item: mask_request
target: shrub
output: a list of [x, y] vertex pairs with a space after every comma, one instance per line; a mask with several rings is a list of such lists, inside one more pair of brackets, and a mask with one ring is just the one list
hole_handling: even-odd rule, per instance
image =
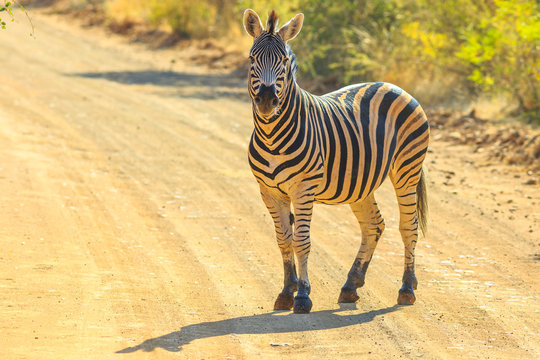
[[496, 8], [492, 13], [488, 13], [479, 23], [477, 27], [465, 30], [465, 39], [456, 55], [466, 66], [469, 74], [466, 78], [475, 83], [484, 91], [491, 94], [503, 93], [516, 100], [519, 106], [518, 111], [528, 117], [540, 118], [540, 17], [537, 3], [530, 1], [519, 1], [495, 0]]

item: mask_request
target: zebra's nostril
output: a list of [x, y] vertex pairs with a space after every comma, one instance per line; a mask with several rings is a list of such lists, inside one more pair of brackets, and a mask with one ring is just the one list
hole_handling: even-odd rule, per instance
[[278, 105], [278, 99], [276, 98], [275, 97], [272, 101], [272, 106], [275, 107]]
[[257, 95], [254, 99], [256, 105], [260, 105], [261, 101], [261, 98], [258, 96]]

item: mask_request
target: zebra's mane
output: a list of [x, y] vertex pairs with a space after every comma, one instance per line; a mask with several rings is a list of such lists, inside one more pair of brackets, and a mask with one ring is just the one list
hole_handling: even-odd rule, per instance
[[296, 80], [297, 66], [296, 56], [289, 45], [287, 44], [286, 43], [286, 48], [291, 66], [291, 70], [294, 80]]
[[277, 27], [278, 21], [278, 16], [274, 10], [272, 10], [272, 11], [269, 15], [267, 22], [267, 30], [270, 34], [274, 34]]

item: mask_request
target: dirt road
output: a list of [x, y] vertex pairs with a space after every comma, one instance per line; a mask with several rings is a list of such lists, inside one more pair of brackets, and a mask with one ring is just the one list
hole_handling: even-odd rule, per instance
[[3, 359], [255, 359], [417, 358], [532, 359], [540, 357], [540, 186], [524, 184], [528, 177], [522, 170], [488, 163], [470, 148], [434, 141], [427, 161], [431, 216], [429, 237], [420, 240], [417, 249], [418, 300], [414, 306], [396, 306], [403, 261], [393, 189], [386, 183], [376, 194], [387, 224], [356, 306], [341, 307], [335, 302], [360, 243], [360, 231], [348, 207], [316, 206], [313, 224], [313, 248], [310, 258], [313, 312], [307, 316], [271, 310], [282, 283], [281, 257], [273, 236], [273, 227], [248, 168], [246, 150], [252, 126], [245, 82], [169, 60], [180, 55], [172, 51], [152, 52], [96, 30], [84, 30], [54, 17], [34, 13], [37, 40], [30, 38], [28, 25], [22, 21], [0, 32], [0, 212], [0, 342]]

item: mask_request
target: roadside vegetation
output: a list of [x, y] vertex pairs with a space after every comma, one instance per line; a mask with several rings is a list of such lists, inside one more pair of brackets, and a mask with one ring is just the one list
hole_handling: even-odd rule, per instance
[[249, 38], [242, 33], [242, 9], [252, 8], [259, 12], [264, 22], [268, 11], [275, 8], [284, 24], [296, 11], [306, 14], [302, 35], [291, 44], [298, 55], [300, 77], [307, 87], [317, 92], [356, 82], [375, 81], [389, 81], [411, 91], [424, 103], [446, 107], [467, 104], [481, 97], [499, 105], [502, 114], [538, 124], [540, 119], [540, 4], [535, 0], [455, 0], [439, 1], [417, 0], [290, 0], [286, 2], [274, 0], [92, 0], [33, 0], [23, 4], [58, 4], [74, 9], [89, 7], [102, 11], [107, 21], [118, 23], [143, 23], [153, 28], [168, 31], [183, 39], [218, 39], [226, 43], [246, 45]]
[[15, 18], [13, 12], [14, 9], [19, 9], [26, 17], [31, 27], [31, 31], [30, 36], [33, 37], [35, 36], [34, 31], [34, 25], [28, 13], [22, 4], [15, 0], [8, 1], [0, 1], [0, 29], [6, 29], [7, 22], [11, 22], [15, 21]]

